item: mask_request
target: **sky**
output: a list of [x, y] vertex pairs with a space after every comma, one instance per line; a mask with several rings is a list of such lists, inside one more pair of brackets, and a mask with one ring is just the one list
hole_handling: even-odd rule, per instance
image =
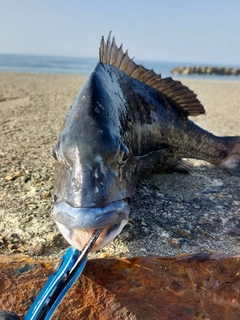
[[0, 0], [0, 53], [30, 54], [83, 57], [92, 57], [97, 58], [100, 40], [102, 35], [107, 36], [110, 30], [115, 37], [117, 45], [123, 44], [124, 50], [128, 49], [129, 56], [141, 60], [165, 61], [174, 62], [193, 62], [236, 65], [240, 65], [240, 0], [102, 0]]

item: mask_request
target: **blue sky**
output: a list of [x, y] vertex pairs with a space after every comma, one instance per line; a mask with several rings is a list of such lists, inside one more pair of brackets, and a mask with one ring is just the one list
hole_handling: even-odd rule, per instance
[[69, 56], [86, 57], [97, 57], [100, 39], [102, 35], [107, 36], [111, 29], [118, 45], [123, 43], [125, 49], [129, 49], [129, 55], [139, 60], [145, 60], [166, 61], [233, 64], [240, 65], [240, 0], [234, 0], [106, 0], [0, 0], [0, 53], [14, 53]]

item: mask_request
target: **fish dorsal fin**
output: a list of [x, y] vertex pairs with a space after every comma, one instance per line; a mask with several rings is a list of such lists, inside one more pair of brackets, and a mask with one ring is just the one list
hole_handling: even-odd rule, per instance
[[172, 102], [176, 105], [184, 110], [188, 114], [186, 115], [195, 116], [205, 113], [204, 108], [200, 102], [197, 98], [196, 94], [187, 87], [183, 85], [180, 81], [174, 81], [171, 77], [165, 78], [161, 78], [161, 75], [156, 74], [152, 69], [150, 70], [145, 68], [141, 65], [136, 64], [133, 60], [129, 58], [128, 51], [123, 52], [122, 45], [119, 47], [116, 45], [114, 36], [111, 41], [111, 31], [105, 44], [104, 37], [102, 37], [100, 45], [99, 54], [99, 59], [100, 63], [105, 63], [116, 67], [131, 77], [136, 79], [156, 89], [168, 98]]

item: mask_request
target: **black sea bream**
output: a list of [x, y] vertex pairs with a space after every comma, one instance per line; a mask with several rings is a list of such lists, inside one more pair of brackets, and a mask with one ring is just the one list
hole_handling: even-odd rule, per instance
[[219, 167], [235, 173], [239, 173], [240, 153], [240, 137], [218, 137], [202, 129], [188, 119], [188, 115], [195, 116], [204, 113], [204, 109], [194, 93], [178, 81], [167, 78], [163, 79], [152, 71], [134, 63], [122, 49], [117, 47], [114, 40], [109, 36], [107, 42], [101, 41], [99, 62], [89, 76], [74, 101], [69, 111], [59, 140], [53, 150], [53, 154], [56, 161], [54, 218], [60, 230], [68, 242], [74, 247], [81, 250], [95, 228], [104, 228], [92, 251], [100, 249], [117, 236], [128, 221], [130, 209], [129, 202], [134, 194], [139, 175], [153, 170], [158, 172], [164, 170], [188, 172], [190, 167], [182, 158], [192, 158], [205, 160]]

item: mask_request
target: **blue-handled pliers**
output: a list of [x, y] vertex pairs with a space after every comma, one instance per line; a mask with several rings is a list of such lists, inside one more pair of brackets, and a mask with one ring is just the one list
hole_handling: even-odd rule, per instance
[[88, 242], [85, 246], [82, 252], [78, 250], [71, 247], [66, 251], [60, 260], [55, 267], [53, 272], [31, 306], [24, 318], [24, 320], [46, 320], [50, 319], [58, 306], [66, 294], [75, 282], [82, 272], [86, 264], [87, 260], [87, 255], [93, 246], [96, 241], [102, 230], [103, 229], [96, 229]]

